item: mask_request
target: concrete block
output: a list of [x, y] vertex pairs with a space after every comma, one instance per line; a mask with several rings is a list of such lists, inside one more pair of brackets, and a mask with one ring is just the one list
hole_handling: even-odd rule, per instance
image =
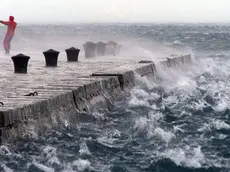
[[104, 91], [104, 93], [106, 97], [109, 100], [107, 101], [112, 101], [119, 100], [123, 97], [121, 97], [122, 90], [120, 86], [120, 84], [118, 78], [119, 77], [108, 77], [107, 79], [102, 81], [102, 87]]
[[154, 63], [149, 63], [151, 64], [147, 64], [136, 69], [135, 72], [139, 74], [140, 76], [144, 76], [153, 75], [156, 73], [156, 68]]
[[[101, 103], [105, 102], [105, 98], [103, 96], [103, 90], [101, 84], [101, 77], [99, 80], [95, 78], [94, 81], [84, 85], [83, 87], [79, 87], [78, 89], [74, 90], [73, 91], [74, 98], [75, 102], [75, 104], [78, 110], [83, 111], [89, 111], [89, 107], [94, 107], [100, 103]], [[94, 79], [92, 78], [88, 78], [92, 80]]]
[[135, 85], [134, 78], [134, 72], [142, 76], [144, 76], [150, 74], [154, 74], [154, 66], [156, 66], [151, 63], [152, 64], [137, 63], [133, 63], [135, 64], [128, 64], [120, 66], [115, 68], [102, 71], [93, 73], [92, 76], [117, 76], [121, 87], [123, 89], [127, 88], [131, 88]]
[[81, 111], [84, 111], [82, 110], [86, 111], [86, 103], [85, 105], [86, 99], [85, 101], [86, 93], [84, 87], [79, 87], [75, 90], [73, 90], [74, 101], [77, 109]]
[[192, 63], [192, 58], [191, 54], [186, 54], [188, 55], [183, 55], [183, 58], [184, 64], [188, 64]]

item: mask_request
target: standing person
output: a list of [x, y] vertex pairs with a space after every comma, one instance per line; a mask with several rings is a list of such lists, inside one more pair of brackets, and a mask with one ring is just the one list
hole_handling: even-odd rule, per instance
[[17, 24], [14, 20], [14, 17], [13, 16], [9, 16], [9, 21], [4, 21], [0, 20], [0, 24], [1, 23], [5, 25], [9, 27], [7, 27], [7, 32], [4, 39], [3, 44], [5, 51], [6, 54], [9, 54], [10, 52], [10, 44], [12, 39], [14, 35], [14, 34]]

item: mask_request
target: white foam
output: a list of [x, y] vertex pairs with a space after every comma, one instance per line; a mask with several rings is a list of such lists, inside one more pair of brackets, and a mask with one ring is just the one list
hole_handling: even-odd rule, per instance
[[227, 136], [228, 135], [220, 134], [218, 138], [222, 140], [226, 138]]
[[149, 111], [148, 115], [151, 123], [156, 123], [160, 120], [162, 120], [163, 116], [163, 114], [159, 112]]
[[174, 95], [170, 96], [166, 97], [168, 98], [164, 98], [164, 103], [167, 104], [175, 103], [176, 104], [179, 102], [178, 97]]
[[136, 97], [132, 96], [131, 101], [130, 99], [129, 104], [132, 108], [133, 107], [143, 106], [150, 107], [150, 104], [145, 100], [141, 100]]
[[205, 77], [204, 76], [200, 76], [198, 82], [202, 84], [207, 84], [208, 83]]
[[48, 158], [55, 157], [57, 154], [56, 150], [57, 152], [57, 149], [51, 146], [47, 146], [43, 148], [43, 155]]
[[157, 108], [156, 104], [154, 104], [150, 105], [150, 101], [156, 100], [161, 97], [159, 96], [161, 95], [159, 95], [155, 93], [148, 94], [150, 93], [148, 93], [144, 90], [140, 89], [136, 87], [133, 90], [132, 88], [131, 94], [131, 98], [129, 102], [129, 105], [132, 107], [144, 106], [150, 108], [154, 110], [158, 109]]
[[219, 130], [220, 129], [230, 129], [230, 125], [223, 121], [219, 120], [215, 120], [213, 119], [211, 123], [215, 128]]
[[[164, 88], [166, 91], [175, 90], [182, 92], [186, 95], [187, 94], [191, 94], [196, 90], [197, 84], [193, 79], [192, 80], [191, 74], [188, 73], [189, 69], [177, 68], [161, 69], [161, 67], [159, 71], [158, 69], [158, 74], [161, 79], [161, 84]], [[193, 76], [193, 73], [192, 74]]]
[[150, 93], [149, 98], [149, 100], [155, 100], [160, 98], [161, 96], [156, 93]]
[[211, 131], [211, 125], [207, 123], [204, 123], [203, 126], [201, 126], [198, 130], [199, 132], [210, 131]]
[[136, 74], [135, 75], [135, 85], [140, 89], [145, 89], [149, 90], [155, 87], [156, 85], [156, 83], [154, 81], [154, 76], [153, 78], [141, 77], [140, 75]]
[[205, 102], [202, 100], [198, 100], [198, 102], [195, 102], [192, 104], [194, 109], [199, 110], [204, 109], [202, 108], [206, 107]]
[[77, 167], [78, 171], [80, 171], [80, 172], [91, 168], [90, 167], [91, 163], [87, 160], [79, 159], [73, 162], [73, 166]]
[[185, 146], [183, 149], [181, 148], [170, 149], [165, 151], [166, 152], [162, 153], [162, 156], [169, 158], [178, 165], [190, 167], [199, 168], [203, 166], [201, 165], [205, 163], [205, 157], [201, 150], [201, 147], [199, 146], [195, 148], [190, 148], [189, 146]]
[[112, 132], [112, 137], [115, 138], [120, 138], [121, 136], [121, 132], [120, 131], [115, 129], [113, 133]]
[[161, 128], [157, 127], [154, 131], [154, 133], [153, 134], [159, 138], [167, 143], [169, 143], [172, 139], [173, 138], [175, 137], [175, 134], [169, 131], [166, 131]]
[[135, 121], [135, 123], [134, 128], [141, 131], [145, 130], [148, 125], [148, 121], [150, 121], [146, 118], [148, 117], [141, 117]]
[[13, 172], [13, 170], [8, 167], [4, 164], [1, 164], [2, 168], [3, 168], [4, 172]]
[[223, 97], [218, 103], [216, 107], [215, 108], [216, 111], [220, 112], [224, 111], [228, 108], [228, 104], [224, 99]]
[[147, 92], [143, 90], [138, 88], [135, 88], [131, 90], [132, 97], [133, 96], [134, 96], [139, 99], [147, 100], [149, 96], [149, 92], [148, 94]]
[[45, 172], [54, 172], [54, 169], [46, 166], [42, 164], [35, 162], [33, 162], [33, 165], [37, 167], [39, 169]]
[[66, 127], [70, 126], [69, 125], [69, 121], [65, 120], [63, 120], [65, 128]]
[[85, 142], [86, 141], [81, 141], [80, 145], [79, 154], [82, 155], [91, 155], [91, 154]]
[[68, 164], [64, 164], [64, 170], [61, 172], [76, 172], [76, 170], [73, 170], [73, 168], [72, 163], [66, 163]]
[[32, 138], [37, 138], [38, 136], [38, 134], [36, 132], [36, 126], [34, 121], [32, 120], [30, 120], [26, 126], [24, 126], [26, 131], [22, 134], [25, 136], [27, 136], [27, 135]]
[[97, 112], [99, 111], [93, 111], [92, 115], [98, 119], [103, 120], [105, 119], [105, 114], [103, 113]]
[[107, 136], [103, 136], [97, 139], [98, 142], [108, 147], [115, 147], [113, 146], [115, 141], [117, 141], [117, 138], [113, 138], [109, 135], [105, 135]]
[[182, 129], [178, 126], [173, 126], [173, 129], [175, 133], [179, 131], [181, 132], [185, 132], [186, 131]]
[[50, 165], [55, 165], [53, 164], [60, 165], [61, 165], [61, 163], [58, 157], [51, 157], [48, 161], [49, 166]]
[[12, 155], [12, 154], [7, 146], [3, 145], [1, 145], [0, 148], [0, 155]]

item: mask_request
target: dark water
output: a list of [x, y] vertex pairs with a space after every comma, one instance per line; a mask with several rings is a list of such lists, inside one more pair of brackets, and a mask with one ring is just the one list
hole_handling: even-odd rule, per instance
[[[42, 136], [33, 136], [20, 139], [15, 145], [4, 145], [0, 147], [0, 171], [27, 171], [31, 172], [50, 171], [63, 171], [133, 172], [137, 171], [156, 172], [224, 172], [230, 170], [230, 100], [229, 96], [230, 84], [229, 80], [230, 62], [229, 58], [230, 38], [230, 25], [201, 25], [119, 25], [55, 26], [43, 26], [21, 26], [18, 32], [21, 37], [15, 37], [15, 52], [21, 48], [32, 50], [29, 45], [35, 45], [38, 35], [37, 45], [40, 45], [41, 35], [48, 34], [53, 38], [60, 39], [66, 35], [66, 39], [74, 36], [79, 37], [78, 41], [71, 39], [70, 41], [80, 45], [81, 41], [86, 40], [92, 36], [92, 41], [101, 36], [104, 40], [113, 38], [124, 42], [130, 45], [131, 40], [145, 49], [154, 53], [155, 49], [152, 45], [161, 46], [161, 50], [188, 51], [192, 52], [197, 59], [193, 65], [182, 66], [177, 69], [162, 70], [158, 67], [158, 77], [150, 79], [136, 77], [137, 86], [131, 91], [131, 95], [124, 98], [123, 102], [116, 102], [108, 109], [101, 109], [80, 117], [78, 124], [73, 124], [66, 119], [60, 127]], [[24, 46], [19, 44], [20, 40], [25, 42]], [[41, 45], [42, 49], [49, 46]], [[65, 45], [60, 43], [59, 48]], [[33, 49], [38, 51], [38, 47]]]

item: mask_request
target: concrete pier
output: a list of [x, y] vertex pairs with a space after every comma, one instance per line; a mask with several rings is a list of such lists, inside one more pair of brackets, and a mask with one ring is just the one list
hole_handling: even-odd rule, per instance
[[[0, 75], [1, 79], [0, 86], [0, 102], [4, 103], [0, 106], [0, 142], [2, 143], [14, 140], [27, 132], [27, 125], [32, 124], [36, 133], [41, 134], [50, 126], [57, 126], [66, 115], [72, 121], [77, 120], [78, 113], [89, 111], [96, 107], [107, 106], [108, 101], [115, 101], [122, 97], [122, 92], [126, 91], [135, 86], [135, 72], [141, 76], [155, 75], [156, 69], [155, 62], [167, 67], [172, 67], [178, 64], [191, 63], [191, 55], [185, 55], [183, 56], [169, 57], [169, 59], [163, 59], [156, 62], [147, 61], [127, 60], [115, 61], [105, 60], [101, 61], [92, 59], [88, 60], [79, 60], [79, 62], [70, 63], [65, 61], [59, 61], [57, 68], [51, 68], [45, 67], [45, 62], [31, 59], [28, 65], [28, 69], [27, 74], [18, 74], [14, 73], [13, 63], [10, 58], [5, 60], [1, 59], [1, 70]], [[38, 92], [33, 96], [25, 96], [33, 92]]]

